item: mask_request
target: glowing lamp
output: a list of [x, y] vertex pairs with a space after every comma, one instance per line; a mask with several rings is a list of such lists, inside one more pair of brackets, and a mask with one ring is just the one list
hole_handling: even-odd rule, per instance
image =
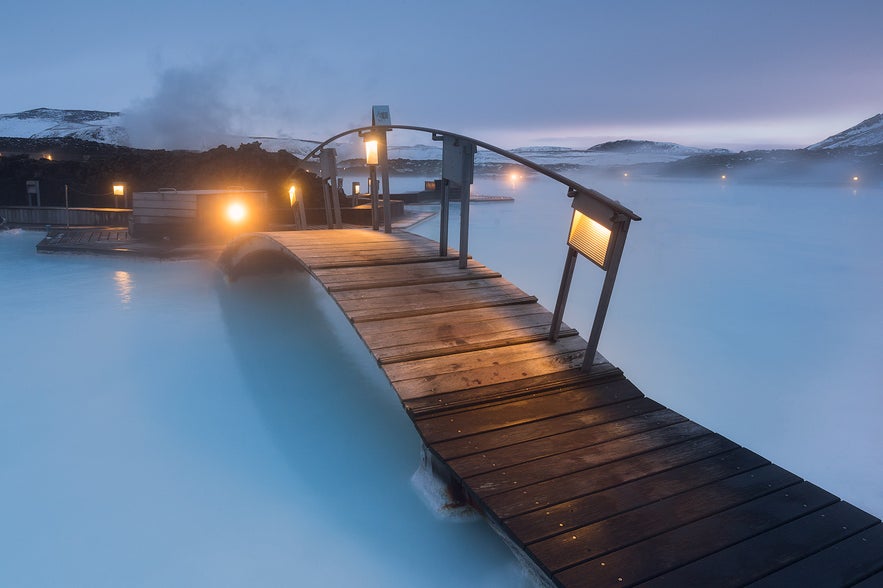
[[293, 183], [289, 188], [288, 193], [289, 195], [290, 205], [292, 208], [297, 200], [296, 197], [296, 187]]
[[240, 202], [232, 202], [227, 206], [226, 213], [228, 220], [235, 224], [241, 223], [247, 217], [247, 208]]
[[378, 146], [378, 140], [369, 140], [365, 141], [366, 159], [366, 163], [370, 166], [374, 166], [379, 165]]
[[727, 178], [728, 177], [724, 174], [725, 175], [721, 175], [721, 180], [726, 180]]
[[580, 192], [574, 196], [572, 205], [574, 209], [568, 240], [568, 245], [601, 268], [606, 270], [609, 266], [611, 237], [613, 233], [615, 212], [607, 206], [584, 193]]
[[853, 182], [858, 182], [859, 180], [859, 176], [853, 176], [852, 179]]
[[121, 183], [115, 183], [112, 188], [113, 190], [113, 194], [115, 197], [120, 196], [124, 196], [125, 194], [125, 185]]

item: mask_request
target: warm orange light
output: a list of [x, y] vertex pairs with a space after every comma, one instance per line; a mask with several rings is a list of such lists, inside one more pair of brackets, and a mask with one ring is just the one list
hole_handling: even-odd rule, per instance
[[125, 185], [121, 184], [114, 184], [113, 187], [113, 195], [116, 196], [124, 196], [125, 194]]
[[288, 192], [290, 201], [290, 206], [293, 206], [296, 201], [296, 187], [293, 183], [289, 188]]
[[52, 155], [50, 154], [45, 154], [44, 157], [44, 159], [51, 161], [52, 161]]
[[237, 224], [243, 221], [247, 214], [247, 209], [241, 202], [232, 202], [227, 207], [226, 212], [228, 220]]
[[612, 231], [578, 210], [575, 209], [568, 240], [568, 244], [601, 267], [606, 269], [607, 255]]
[[367, 165], [379, 165], [378, 148], [378, 140], [370, 140], [365, 142], [366, 158]]

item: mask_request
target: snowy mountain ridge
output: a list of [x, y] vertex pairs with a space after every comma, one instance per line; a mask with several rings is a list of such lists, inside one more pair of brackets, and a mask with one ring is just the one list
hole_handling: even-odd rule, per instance
[[57, 138], [66, 137], [109, 144], [124, 145], [128, 143], [128, 134], [122, 123], [120, 112], [95, 111], [89, 110], [70, 110], [39, 108], [17, 113], [0, 115], [0, 137], [25, 138]]
[[869, 147], [883, 145], [883, 114], [877, 114], [846, 130], [827, 138], [820, 142], [806, 148], [811, 150], [853, 147]]
[[[130, 146], [130, 138], [125, 123], [125, 116], [119, 112], [38, 108], [18, 113], [0, 115], [0, 137], [34, 139], [72, 138], [111, 145]], [[542, 165], [571, 167], [594, 166], [618, 166], [639, 164], [676, 162], [693, 156], [726, 155], [730, 153], [727, 149], [703, 149], [665, 142], [625, 139], [602, 143], [585, 149], [577, 149], [555, 146], [533, 146], [514, 148], [512, 152]], [[811, 151], [846, 148], [883, 146], [883, 114], [878, 114], [844, 131], [806, 148]], [[266, 151], [284, 150], [302, 158], [320, 144], [315, 141], [281, 137], [265, 137], [230, 135], [221, 137], [222, 141], [230, 146], [258, 141]], [[389, 145], [389, 158], [418, 162], [441, 161], [442, 149], [440, 144], [406, 146]], [[355, 160], [361, 158], [361, 141], [335, 143], [340, 161]], [[479, 149], [475, 160], [478, 165], [498, 166], [507, 163], [507, 159], [493, 152]], [[205, 150], [216, 145], [205, 145]]]

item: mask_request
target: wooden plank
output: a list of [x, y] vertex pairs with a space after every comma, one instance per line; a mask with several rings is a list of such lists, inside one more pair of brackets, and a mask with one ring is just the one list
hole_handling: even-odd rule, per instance
[[590, 374], [578, 368], [572, 368], [561, 372], [543, 373], [527, 377], [517, 381], [510, 381], [457, 391], [403, 400], [403, 405], [410, 416], [415, 419], [445, 414], [480, 404], [503, 402], [516, 398], [529, 396], [541, 392], [558, 389], [564, 389], [584, 383], [600, 383], [624, 379], [621, 371], [615, 368], [609, 370], [602, 366], [595, 366]]
[[510, 518], [504, 521], [504, 525], [512, 534], [527, 544], [600, 521], [707, 484], [756, 469], [770, 462], [745, 448], [739, 448], [720, 455], [684, 465], [600, 491]]
[[486, 289], [500, 290], [504, 289], [513, 291], [519, 296], [526, 296], [523, 291], [502, 278], [484, 278], [478, 279], [389, 287], [383, 287], [338, 291], [331, 295], [342, 305], [352, 302], [366, 302], [380, 300], [387, 304], [391, 301], [397, 305], [402, 301], [407, 301], [431, 299], [435, 297], [467, 296], [476, 291]]
[[457, 458], [446, 460], [459, 476], [464, 478], [503, 469], [568, 452], [589, 448], [593, 446], [686, 421], [686, 417], [667, 409], [663, 409], [611, 422], [554, 434]]
[[[377, 321], [356, 323], [356, 328], [377, 359], [382, 363], [395, 363], [460, 352], [475, 351], [489, 348], [544, 340], [548, 338], [552, 315], [538, 304], [519, 304], [392, 319], [377, 325]], [[578, 332], [563, 324], [559, 337], [575, 336]], [[381, 326], [388, 325], [390, 332], [376, 328], [367, 333], [362, 330], [362, 325]]]
[[461, 331], [453, 331], [458, 327], [471, 328], [490, 322], [506, 331], [510, 325], [515, 326], [523, 324], [537, 324], [543, 321], [538, 317], [547, 316], [551, 323], [551, 313], [539, 304], [525, 305], [503, 306], [464, 310], [446, 313], [425, 314], [418, 318], [408, 317], [377, 322], [358, 324], [356, 327], [361, 337], [372, 345], [384, 346], [388, 345], [387, 338], [399, 338], [405, 342], [422, 342], [436, 337], [449, 338], [457, 336]]
[[432, 358], [385, 366], [384, 370], [392, 382], [421, 378], [433, 378], [448, 374], [458, 375], [472, 370], [490, 367], [500, 369], [509, 364], [515, 364], [522, 361], [553, 356], [565, 353], [584, 352], [585, 342], [574, 337], [554, 343], [546, 341], [512, 346], [502, 349], [469, 352], [455, 355]]
[[[564, 433], [586, 427], [591, 427], [663, 409], [662, 405], [648, 398], [639, 398], [635, 400], [606, 405], [599, 408], [574, 412], [571, 406], [565, 407], [566, 413], [547, 418], [527, 421], [463, 437], [460, 432], [460, 425], [453, 422], [446, 435], [452, 438], [432, 444], [434, 452], [443, 459], [447, 460], [496, 449], [546, 437], [556, 433]], [[485, 415], [479, 413], [478, 418]], [[476, 412], [483, 413], [479, 408]], [[489, 424], [480, 423], [485, 426]]]
[[340, 305], [352, 322], [362, 321], [364, 322], [416, 316], [428, 313], [448, 312], [493, 306], [536, 303], [537, 298], [524, 295], [512, 287], [500, 287], [476, 289], [466, 293], [455, 293], [442, 297], [409, 297], [405, 300], [390, 300], [378, 299], [363, 301], [346, 301]]
[[797, 484], [710, 517], [705, 518], [568, 569], [555, 575], [555, 579], [565, 586], [606, 585], [631, 586], [650, 579], [822, 508], [838, 501], [836, 497], [807, 482]]
[[[845, 502], [840, 502], [797, 519], [780, 527], [771, 530], [649, 581], [646, 585], [650, 587], [715, 586], [743, 586], [841, 541], [871, 527], [879, 522], [876, 518]], [[824, 586], [815, 576], [806, 586]]]
[[485, 498], [484, 503], [495, 516], [505, 519], [565, 502], [583, 496], [611, 488], [658, 473], [725, 453], [738, 448], [734, 442], [714, 434], [689, 439], [679, 443], [632, 457], [611, 462], [587, 471], [582, 470], [553, 479]]
[[[463, 438], [476, 439], [476, 435], [506, 429], [511, 430], [518, 426], [554, 417], [587, 411], [643, 397], [641, 393], [629, 380], [621, 379], [617, 381], [599, 384], [578, 383], [551, 391], [537, 392], [528, 396], [491, 404], [484, 404], [477, 408], [468, 408], [438, 416], [429, 416], [418, 419], [415, 423], [424, 441], [435, 449], [440, 448], [445, 452], [450, 446], [452, 454], [457, 452], [457, 441], [452, 445], [446, 445], [444, 441], [463, 440], [469, 449], [469, 441]], [[527, 440], [516, 436], [515, 440]], [[479, 439], [475, 446], [481, 447]]]
[[[374, 355], [380, 364], [398, 363], [473, 351], [477, 351], [536, 342], [545, 341], [549, 339], [549, 326], [545, 325], [504, 332], [493, 333], [482, 336], [472, 337], [469, 342], [439, 342], [434, 345], [428, 344], [422, 346], [414, 345], [408, 350], [397, 348], [376, 351]], [[563, 328], [558, 333], [558, 338], [577, 337], [578, 333], [575, 329]]]
[[[801, 482], [799, 477], [774, 465], [767, 465], [755, 470], [727, 478], [638, 508], [585, 526], [576, 528], [530, 545], [529, 549], [553, 573], [586, 561], [600, 557], [633, 544], [738, 506]], [[680, 586], [719, 585], [714, 583], [698, 583], [684, 582]]]
[[687, 421], [632, 436], [625, 439], [619, 439], [593, 446], [557, 454], [551, 458], [542, 459], [470, 477], [466, 480], [479, 496], [484, 498], [516, 488], [524, 488], [530, 485], [547, 481], [602, 465], [645, 453], [694, 438], [709, 434], [707, 429], [691, 421]]
[[569, 337], [552, 344], [547, 341], [525, 344], [403, 363], [390, 364], [382, 366], [402, 399], [409, 400], [417, 397], [471, 389], [504, 382], [517, 381], [529, 375], [550, 374], [581, 366], [584, 353], [584, 343], [579, 337]]
[[440, 258], [436, 258], [433, 263], [400, 264], [377, 267], [368, 272], [363, 268], [316, 269], [315, 274], [330, 292], [368, 288], [389, 287], [486, 278], [500, 278], [501, 274], [470, 260], [466, 269], [459, 269], [457, 260]]
[[[788, 566], [759, 580], [752, 584], [752, 588], [777, 588], [783, 586], [850, 586], [875, 574], [883, 574], [883, 524], [878, 524], [871, 527]], [[883, 581], [876, 585], [883, 586]], [[878, 579], [883, 580], [883, 575]]]

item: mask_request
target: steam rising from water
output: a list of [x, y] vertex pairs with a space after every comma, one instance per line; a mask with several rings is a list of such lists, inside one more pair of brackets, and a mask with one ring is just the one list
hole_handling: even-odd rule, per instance
[[139, 102], [122, 114], [132, 143], [136, 147], [178, 149], [202, 149], [223, 143], [229, 138], [237, 110], [228, 100], [229, 91], [227, 69], [218, 64], [195, 68], [180, 67], [166, 70], [160, 75], [157, 90], [154, 95]]

